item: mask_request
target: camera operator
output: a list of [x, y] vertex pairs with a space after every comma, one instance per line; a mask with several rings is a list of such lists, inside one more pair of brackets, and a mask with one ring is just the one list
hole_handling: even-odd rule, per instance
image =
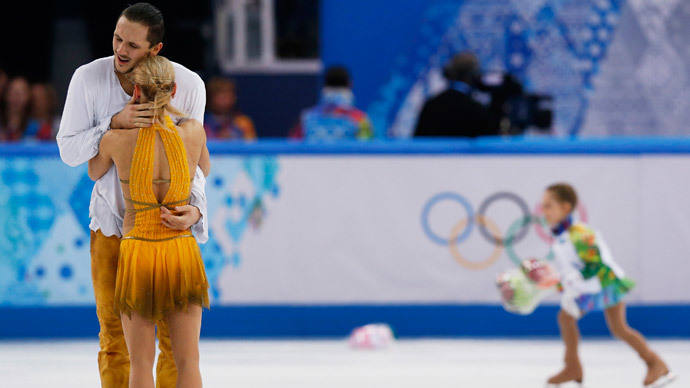
[[472, 93], [477, 86], [481, 77], [481, 72], [479, 62], [474, 54], [468, 52], [464, 52], [455, 55], [444, 68], [444, 75], [448, 81], [448, 89], [436, 96], [426, 101], [419, 117], [415, 132], [415, 137], [466, 137], [493, 136], [499, 134], [499, 118], [486, 107], [472, 97]]

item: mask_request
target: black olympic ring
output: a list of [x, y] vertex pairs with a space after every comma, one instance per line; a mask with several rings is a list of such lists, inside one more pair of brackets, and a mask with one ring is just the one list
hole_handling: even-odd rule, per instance
[[[522, 212], [523, 214], [522, 219], [529, 219], [531, 215], [528, 205], [522, 198], [515, 194], [510, 192], [498, 192], [491, 195], [484, 200], [480, 206], [477, 215], [486, 218], [486, 212], [489, 206], [494, 202], [501, 199], [507, 199], [515, 202]], [[493, 236], [487, 229], [485, 224], [479, 223], [478, 224], [479, 229], [483, 237], [493, 244], [504, 246], [505, 242], [504, 239]], [[515, 235], [511, 237], [511, 243], [516, 243], [525, 238], [529, 230], [529, 222], [520, 227], [519, 231]]]

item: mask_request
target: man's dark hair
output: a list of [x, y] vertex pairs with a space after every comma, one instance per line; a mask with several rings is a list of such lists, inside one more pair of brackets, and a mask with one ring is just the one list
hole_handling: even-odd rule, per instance
[[151, 47], [161, 42], [162, 42], [165, 30], [163, 16], [160, 10], [151, 4], [141, 2], [128, 6], [120, 15], [120, 17], [124, 16], [131, 22], [138, 23], [148, 27], [147, 38]]
[[325, 75], [325, 86], [330, 87], [349, 87], [351, 86], [349, 73], [346, 67], [342, 66], [333, 66], [328, 68]]
[[470, 85], [474, 84], [481, 73], [480, 65], [478, 60], [474, 54], [470, 52], [461, 52], [450, 59], [444, 68], [444, 76], [450, 81], [461, 81]]

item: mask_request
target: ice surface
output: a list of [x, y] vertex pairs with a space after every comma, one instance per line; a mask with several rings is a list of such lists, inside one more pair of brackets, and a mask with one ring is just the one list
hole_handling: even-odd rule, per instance
[[[561, 344], [554, 340], [404, 340], [387, 349], [371, 351], [349, 349], [345, 341], [240, 341], [203, 339], [201, 343], [201, 367], [205, 387], [280, 388], [398, 388], [415, 387], [424, 388], [467, 387], [526, 388], [543, 387], [545, 379], [561, 367]], [[0, 386], [4, 388], [72, 387], [99, 387], [96, 357], [99, 345], [95, 341], [0, 341]], [[622, 388], [641, 387], [645, 366], [625, 344], [611, 340], [585, 340], [581, 349], [585, 372], [586, 388]], [[665, 358], [680, 377], [673, 387], [689, 386], [690, 371], [681, 371], [690, 365], [690, 341], [665, 341], [652, 341], [652, 346]]]

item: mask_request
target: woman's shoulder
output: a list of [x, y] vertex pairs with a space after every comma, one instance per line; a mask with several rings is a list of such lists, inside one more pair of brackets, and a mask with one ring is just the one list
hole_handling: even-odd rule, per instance
[[185, 140], [194, 144], [200, 144], [205, 143], [206, 139], [206, 133], [203, 124], [197, 120], [193, 119], [186, 119], [178, 124], [180, 134]]
[[120, 129], [110, 129], [102, 136], [99, 146], [99, 152], [114, 156], [117, 155], [121, 155], [124, 150], [132, 149], [136, 141], [139, 130], [134, 129], [130, 130]]
[[202, 123], [195, 119], [184, 119], [183, 121], [178, 124], [178, 127], [182, 129], [184, 131], [193, 134], [197, 132], [204, 132], [204, 128]]
[[136, 129], [110, 129], [102, 136], [101, 143], [116, 145], [120, 145], [124, 143], [132, 141], [132, 139], [136, 139], [139, 131]]

